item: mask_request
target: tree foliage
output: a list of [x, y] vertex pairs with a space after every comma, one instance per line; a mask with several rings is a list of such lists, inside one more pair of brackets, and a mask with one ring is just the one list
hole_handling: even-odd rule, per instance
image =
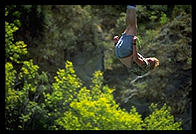
[[[55, 76], [56, 82], [53, 83], [52, 89], [53, 89], [51, 93], [45, 93], [48, 91], [43, 88], [40, 92], [36, 86], [41, 85], [36, 82], [37, 66], [32, 64], [32, 61], [29, 62], [25, 62], [21, 72], [19, 76], [24, 79], [24, 85], [21, 91], [13, 90], [12, 92], [13, 94], [8, 94], [6, 98], [7, 103], [6, 106], [7, 112], [10, 112], [13, 104], [9, 98], [16, 98], [14, 101], [15, 106], [20, 103], [21, 107], [14, 107], [16, 111], [21, 110], [22, 112], [16, 113], [19, 117], [22, 125], [15, 126], [22, 129], [30, 129], [32, 124], [35, 128], [38, 127], [59, 130], [63, 129], [68, 130], [116, 130], [120, 129], [131, 130], [137, 130], [154, 129], [153, 126], [158, 125], [160, 130], [165, 129], [180, 129], [180, 123], [175, 123], [173, 116], [169, 114], [169, 109], [165, 106], [161, 109], [154, 108], [154, 113], [148, 117], [143, 121], [140, 114], [137, 112], [135, 107], [132, 107], [128, 113], [125, 109], [121, 109], [114, 99], [112, 93], [114, 90], [110, 89], [108, 86], [103, 84], [103, 74], [99, 71], [95, 72], [92, 81], [91, 89], [87, 89], [87, 87], [81, 86], [82, 84], [77, 77], [73, 69], [72, 63], [68, 61], [65, 64], [65, 68], [61, 69], [57, 72], [57, 76]], [[43, 95], [44, 100], [41, 103], [36, 99], [38, 95]], [[36, 124], [42, 125], [44, 126], [35, 126], [35, 121], [36, 119]], [[7, 82], [12, 83], [12, 78]], [[32, 94], [36, 97], [31, 98]], [[13, 67], [9, 67], [10, 71]], [[165, 122], [161, 125], [160, 122]], [[15, 95], [15, 94], [19, 94], [21, 96]], [[10, 130], [9, 126], [6, 127]], [[7, 83], [7, 84], [9, 88], [9, 84]], [[154, 124], [150, 123], [153, 122]]]
[[[17, 63], [19, 63], [21, 60], [22, 56], [25, 56], [27, 53], [27, 47], [26, 49], [27, 45], [22, 41], [18, 41], [14, 42], [14, 33], [18, 30], [18, 26], [15, 24], [20, 20], [16, 20], [12, 23], [8, 23], [10, 22], [5, 21], [5, 51], [6, 49], [5, 57], [6, 55], [5, 60], [8, 61], [13, 61]], [[8, 16], [8, 10], [9, 9], [5, 8], [5, 16]], [[15, 14], [17, 14], [17, 12], [12, 13]]]
[[180, 122], [175, 122], [175, 121], [174, 117], [170, 114], [171, 110], [171, 107], [169, 107], [165, 104], [161, 107], [163, 108], [158, 109], [158, 108], [157, 104], [153, 104], [153, 102], [150, 107], [151, 111], [152, 111], [151, 115], [150, 115], [144, 119], [144, 121], [145, 125], [144, 125], [146, 130], [181, 130], [181, 127], [180, 127], [182, 123]]
[[[7, 130], [30, 129], [72, 130], [155, 130], [181, 130], [181, 122], [175, 121], [174, 115], [171, 115], [171, 108], [165, 104], [160, 108], [155, 104], [151, 104], [150, 108], [153, 112], [144, 118], [141, 114], [137, 112], [136, 107], [132, 106], [128, 111], [120, 107], [120, 106], [115, 100], [113, 94], [116, 89], [110, 89], [108, 85], [104, 84], [104, 79], [102, 71], [95, 71], [91, 80], [91, 85], [87, 86], [79, 79], [75, 72], [74, 67], [71, 61], [65, 61], [64, 67], [58, 70], [54, 78], [54, 82], [50, 83], [47, 72], [40, 71], [39, 66], [35, 64], [33, 60], [25, 60], [24, 56], [28, 55], [27, 46], [23, 41], [15, 41], [14, 34], [18, 29], [15, 23], [21, 23], [17, 21], [14, 23], [5, 21], [5, 38], [6, 42], [5, 46], [6, 55], [5, 74], [6, 80], [5, 85], [5, 105], [5, 125]], [[66, 44], [65, 48], [69, 48], [70, 52], [81, 47], [76, 43], [80, 42], [84, 45], [94, 43], [100, 40], [96, 37], [100, 35], [99, 23], [105, 25], [105, 28], [110, 28], [103, 21], [99, 22], [97, 18], [91, 14], [96, 10], [92, 10], [90, 6], [72, 6], [63, 10], [59, 11], [57, 7], [47, 6], [39, 7], [38, 13], [41, 13], [45, 7], [47, 11], [55, 10], [55, 13], [66, 13], [69, 15], [64, 20], [68, 25], [63, 27], [68, 29], [65, 34], [69, 39], [62, 37]], [[55, 31], [59, 31], [60, 29], [52, 24], [52, 20], [56, 20], [56, 23], [61, 23], [62, 18], [55, 18], [55, 16], [52, 12], [46, 15], [47, 27], [50, 27], [48, 38], [53, 37], [57, 41], [60, 33], [55, 33]], [[123, 21], [125, 14], [121, 14], [121, 17], [117, 21], [116, 27], [120, 28], [120, 25]], [[84, 40], [87, 33], [95, 36], [89, 40]], [[162, 14], [161, 24], [164, 24], [166, 20], [166, 15]], [[52, 49], [53, 40], [50, 40], [50, 45], [47, 46], [47, 49]], [[6, 7], [6, 17], [10, 14]], [[71, 16], [76, 16], [73, 21], [70, 21]], [[156, 18], [151, 17], [150, 20], [156, 20]], [[101, 42], [95, 45], [101, 46]], [[70, 10], [72, 14], [68, 14]], [[15, 11], [15, 15], [19, 14]], [[82, 38], [77, 39], [78, 36]], [[71, 46], [75, 43], [74, 47]], [[20, 64], [21, 67], [17, 68]], [[62, 45], [60, 42], [58, 45]]]

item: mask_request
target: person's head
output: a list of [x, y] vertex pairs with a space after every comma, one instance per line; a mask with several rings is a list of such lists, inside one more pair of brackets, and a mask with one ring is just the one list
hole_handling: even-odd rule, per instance
[[150, 69], [153, 69], [159, 66], [159, 60], [155, 57], [149, 57], [151, 58], [146, 58], [146, 59], [150, 64]]

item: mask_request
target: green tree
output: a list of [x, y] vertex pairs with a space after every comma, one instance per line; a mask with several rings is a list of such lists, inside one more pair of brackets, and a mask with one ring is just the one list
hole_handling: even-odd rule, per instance
[[74, 100], [72, 99], [76, 98], [77, 93], [82, 84], [77, 76], [76, 77], [75, 71], [71, 62], [67, 61], [65, 65], [65, 69], [59, 69], [57, 72], [57, 76], [55, 76], [55, 81], [56, 82], [52, 83], [52, 92], [51, 92], [47, 90], [44, 92], [43, 93], [45, 101], [45, 105], [48, 111], [48, 117], [51, 118], [52, 121], [50, 123], [49, 128], [51, 127], [52, 129], [53, 125], [53, 121], [58, 118], [62, 116], [62, 113], [70, 109], [69, 104]]
[[[127, 130], [152, 130], [156, 129], [161, 130], [181, 130], [181, 122], [176, 122], [173, 115], [170, 114], [170, 108], [165, 105], [158, 110], [157, 105], [151, 104], [152, 113], [144, 119], [142, 119], [142, 115], [139, 114], [134, 106], [128, 111], [127, 111], [119, 106], [114, 99], [113, 95], [114, 89], [109, 88], [108, 86], [104, 84], [103, 74], [100, 70], [95, 72], [92, 79], [92, 84], [88, 87], [84, 86], [82, 81], [76, 75], [72, 62], [66, 61], [63, 69], [59, 69], [56, 76], [54, 77], [55, 81], [51, 84], [49, 83], [47, 73], [39, 71], [39, 66], [34, 64], [32, 60], [25, 61], [22, 57], [28, 53], [26, 47], [22, 41], [19, 46], [14, 40], [13, 34], [18, 28], [12, 23], [5, 22], [6, 34], [6, 62], [5, 66], [6, 86], [5, 92], [6, 94], [5, 99], [6, 105], [5, 109], [6, 129], [12, 130], [21, 129], [44, 129], [67, 130], [116, 130], [120, 129]], [[80, 11], [84, 13], [84, 18], [90, 17], [86, 11], [90, 10], [90, 6], [86, 6], [84, 11], [80, 6], [72, 6], [77, 9], [70, 9], [67, 11], [72, 10]], [[18, 63], [22, 66], [16, 70]], [[72, 25], [77, 26], [78, 22], [77, 21]], [[10, 14], [6, 8], [6, 15]], [[78, 12], [72, 12], [79, 16], [80, 16]], [[77, 20], [83, 19], [79, 17], [75, 19]], [[83, 28], [79, 24], [78, 28]], [[52, 18], [49, 14], [48, 18]], [[16, 63], [16, 67], [12, 65]], [[88, 22], [88, 18], [85, 22]], [[96, 26], [95, 22], [93, 26]], [[97, 32], [92, 30], [91, 32]]]
[[144, 119], [144, 125], [145, 123], [144, 128], [147, 130], [182, 130], [182, 127], [181, 129], [182, 122], [175, 122], [174, 116], [173, 116], [169, 113], [171, 113], [171, 107], [169, 107], [165, 104], [161, 107], [163, 108], [158, 109], [158, 108], [157, 104], [153, 104], [153, 102], [150, 107], [148, 108], [150, 108], [152, 112], [149, 116]]
[[[5, 46], [6, 54], [5, 61], [6, 59], [5, 69], [6, 83], [5, 92], [5, 119], [6, 119], [5, 123], [6, 129], [12, 130], [17, 129], [25, 129], [36, 128], [35, 124], [40, 124], [40, 118], [43, 118], [45, 114], [44, 106], [41, 102], [42, 94], [47, 87], [48, 80], [47, 75], [45, 72], [38, 73], [39, 66], [33, 64], [33, 60], [25, 61], [24, 60], [23, 56], [26, 56], [28, 54], [27, 50], [27, 46], [23, 41], [19, 41], [15, 42], [14, 35], [18, 28], [15, 24], [11, 22], [9, 24], [6, 20], [5, 25]], [[5, 16], [7, 17], [11, 8], [12, 10], [14, 6], [5, 8]], [[13, 14], [19, 14], [16, 10]], [[18, 19], [18, 21], [13, 21], [20, 23]], [[23, 67], [17, 67], [21, 65]]]
[[[14, 36], [13, 34], [19, 29], [17, 25], [16, 26], [16, 22], [19, 23], [21, 22], [18, 20], [14, 20], [14, 22], [12, 23], [8, 23], [10, 22], [5, 21], [5, 53], [6, 51], [5, 56], [5, 60], [8, 61], [12, 61], [18, 63], [20, 63], [21, 62], [23, 57], [21, 56], [25, 56], [27, 53], [27, 45], [22, 41], [18, 41], [14, 42]], [[8, 16], [8, 12], [9, 12], [8, 8], [5, 8], [5, 14], [6, 18]], [[12, 14], [18, 14], [18, 12], [16, 11]]]
[[[163, 130], [181, 130], [181, 122], [175, 122], [173, 117], [170, 113], [170, 108], [165, 105], [160, 109], [159, 109], [152, 104], [153, 110], [152, 114], [151, 114], [143, 120], [138, 112], [137, 112], [135, 107], [132, 107], [128, 113], [125, 109], [120, 108], [116, 103], [113, 97], [112, 92], [115, 90], [110, 89], [107, 85], [103, 85], [102, 81], [103, 77], [101, 71], [96, 71], [92, 80], [92, 85], [89, 87], [92, 89], [87, 89], [86, 87], [82, 87], [79, 91], [76, 98], [72, 100], [70, 104], [68, 109], [63, 112], [63, 115], [55, 120], [55, 124], [52, 129], [79, 130], [136, 130], [144, 130], [155, 129], [153, 126], [157, 126], [156, 129]], [[65, 81], [61, 82], [64, 83]]]

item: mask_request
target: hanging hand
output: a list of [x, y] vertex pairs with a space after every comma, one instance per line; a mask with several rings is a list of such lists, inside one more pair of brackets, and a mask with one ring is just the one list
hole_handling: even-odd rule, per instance
[[138, 36], [134, 36], [133, 39], [133, 44], [136, 45], [137, 37]]
[[118, 42], [119, 38], [118, 36], [114, 36], [113, 40], [115, 44]]

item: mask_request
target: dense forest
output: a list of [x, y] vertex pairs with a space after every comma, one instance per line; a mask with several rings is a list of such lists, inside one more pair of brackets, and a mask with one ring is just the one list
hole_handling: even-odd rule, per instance
[[5, 129], [8, 130], [192, 130], [192, 5], [137, 5], [138, 40], [137, 45], [138, 51], [145, 57], [157, 57], [160, 61], [160, 66], [146, 74], [142, 76], [136, 76], [115, 57], [114, 50], [114, 45], [112, 40], [115, 35], [121, 36], [126, 26], [125, 20], [126, 16], [126, 5], [7, 5], [5, 8]]

